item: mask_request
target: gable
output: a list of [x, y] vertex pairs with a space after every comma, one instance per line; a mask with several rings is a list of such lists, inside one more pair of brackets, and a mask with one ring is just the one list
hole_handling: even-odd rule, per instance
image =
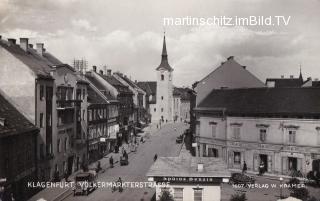
[[195, 88], [197, 94], [196, 103], [198, 105], [213, 89], [230, 88], [252, 88], [265, 87], [264, 83], [261, 81], [233, 59], [232, 57], [229, 57], [227, 61], [221, 64], [221, 65], [199, 82]]

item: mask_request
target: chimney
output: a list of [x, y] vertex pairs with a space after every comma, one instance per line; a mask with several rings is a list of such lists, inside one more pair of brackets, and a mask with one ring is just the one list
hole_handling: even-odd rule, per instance
[[103, 70], [100, 70], [99, 72], [102, 76], [103, 74]]
[[204, 165], [203, 163], [198, 163], [197, 166], [197, 171], [199, 172], [203, 172], [204, 168], [203, 164]]
[[29, 50], [28, 49], [28, 38], [20, 38], [20, 48], [21, 48], [25, 51]]
[[107, 70], [107, 75], [110, 76], [111, 76], [111, 74], [112, 70], [110, 69]]
[[293, 78], [295, 77], [292, 75], [290, 75], [291, 80]]
[[284, 75], [281, 75], [282, 80], [284, 77]]
[[94, 66], [92, 67], [94, 72], [96, 72], [96, 66]]
[[234, 56], [230, 56], [226, 59], [229, 60], [233, 60], [234, 58]]
[[8, 41], [10, 44], [11, 45], [15, 45], [16, 43], [16, 39], [10, 38], [9, 37]]
[[33, 49], [33, 44], [28, 44], [29, 48]]
[[43, 49], [44, 44], [42, 43], [36, 43], [36, 49], [37, 53], [41, 56], [43, 56], [44, 48]]
[[246, 66], [242, 66], [244, 70], [245, 68], [246, 70]]

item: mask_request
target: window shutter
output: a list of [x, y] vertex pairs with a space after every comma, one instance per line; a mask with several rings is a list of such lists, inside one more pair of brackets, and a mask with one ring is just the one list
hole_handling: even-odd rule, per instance
[[288, 158], [286, 157], [282, 157], [282, 174], [287, 174]]

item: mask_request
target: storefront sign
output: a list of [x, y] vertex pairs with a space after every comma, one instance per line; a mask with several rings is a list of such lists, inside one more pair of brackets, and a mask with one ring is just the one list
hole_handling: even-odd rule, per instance
[[222, 182], [222, 178], [208, 177], [154, 177], [154, 180], [157, 182], [164, 182], [181, 183], [220, 183]]

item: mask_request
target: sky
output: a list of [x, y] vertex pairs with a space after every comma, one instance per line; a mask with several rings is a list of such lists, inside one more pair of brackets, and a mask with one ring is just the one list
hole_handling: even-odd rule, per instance
[[[267, 77], [298, 76], [301, 65], [303, 77], [320, 78], [320, 0], [227, 0], [223, 1], [219, 0], [134, 0], [91, 0], [0, 0], [0, 34], [5, 38], [13, 38], [28, 37], [30, 43], [43, 42], [46, 49], [62, 61], [71, 64], [74, 58], [79, 59], [83, 58], [87, 60], [90, 68], [93, 64], [99, 67], [106, 66], [113, 71], [121, 71], [133, 80], [146, 81], [156, 79], [155, 69], [160, 63], [164, 29], [166, 34], [168, 56], [170, 65], [174, 68], [174, 85], [179, 86], [190, 86], [196, 81], [200, 80], [217, 67], [231, 55], [242, 65], [246, 65], [248, 70], [264, 82]], [[288, 25], [272, 26], [249, 26], [245, 25], [233, 26], [204, 25], [182, 26], [163, 26], [163, 18], [167, 17], [176, 19], [185, 17], [202, 18], [209, 18], [220, 17], [279, 16], [291, 17]]]

